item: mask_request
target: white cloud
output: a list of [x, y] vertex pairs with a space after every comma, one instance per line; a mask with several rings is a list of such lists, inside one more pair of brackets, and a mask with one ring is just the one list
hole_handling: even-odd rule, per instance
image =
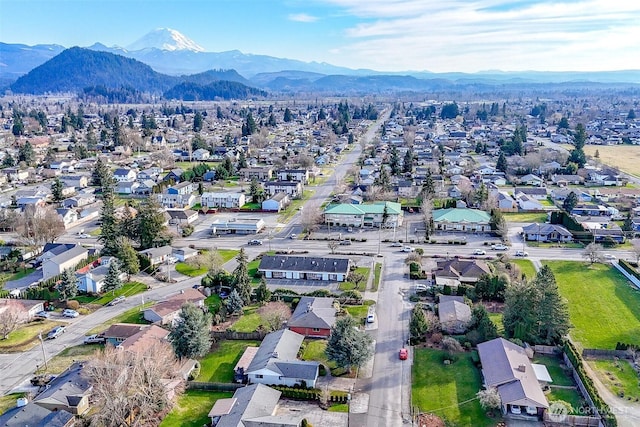
[[288, 15], [288, 19], [292, 21], [299, 22], [309, 23], [317, 21], [318, 19], [317, 17], [303, 13], [299, 13], [297, 14], [292, 14]]
[[[478, 0], [474, 1], [392, 0], [324, 0], [355, 18], [355, 23], [344, 31], [345, 43], [332, 51], [337, 55], [332, 60], [342, 59], [343, 65], [392, 71], [407, 70], [456, 71], [477, 71], [489, 69], [516, 70], [599, 70], [640, 68], [640, 56], [634, 43], [640, 36], [640, 2], [601, 0], [556, 1], [552, 0]], [[350, 64], [343, 63], [348, 59]]]

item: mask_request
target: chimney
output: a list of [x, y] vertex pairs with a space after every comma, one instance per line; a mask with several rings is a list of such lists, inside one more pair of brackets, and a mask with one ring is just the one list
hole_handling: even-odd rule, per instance
[[519, 365], [517, 369], [521, 372], [525, 372], [526, 370], [526, 368], [524, 364], [520, 364], [522, 365]]
[[311, 303], [307, 303], [307, 312], [309, 312], [313, 311], [312, 305]]
[[272, 353], [272, 357], [277, 358], [278, 358], [278, 353], [279, 352], [275, 351]]

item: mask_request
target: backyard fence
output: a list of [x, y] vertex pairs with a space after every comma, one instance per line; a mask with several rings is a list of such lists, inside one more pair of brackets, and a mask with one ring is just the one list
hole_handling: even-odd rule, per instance
[[553, 425], [555, 424], [564, 426], [587, 427], [597, 427], [602, 425], [600, 419], [601, 418], [589, 416], [567, 415], [563, 416], [559, 418], [554, 418], [554, 416], [550, 415], [548, 411], [544, 411], [543, 421]]
[[[563, 352], [563, 358], [564, 362], [567, 366], [571, 368], [572, 376], [577, 385], [580, 392], [589, 405], [597, 414], [599, 409], [603, 408], [597, 408], [592, 397], [586, 387], [575, 367], [565, 352]], [[605, 425], [602, 421], [600, 417], [593, 417], [598, 419], [598, 427], [605, 427]], [[577, 362], [580, 363], [580, 361]]]
[[537, 353], [541, 354], [552, 355], [558, 354], [562, 351], [556, 346], [534, 345], [533, 348], [534, 352]]
[[228, 339], [229, 340], [257, 340], [259, 341], [263, 340], [267, 333], [266, 331], [242, 332], [238, 332], [226, 330], [227, 331], [212, 331], [211, 335], [214, 340]]
[[613, 266], [625, 276], [636, 288], [640, 289], [640, 280], [628, 271], [622, 266], [618, 263], [614, 261]]
[[615, 358], [625, 359], [628, 358], [630, 359], [631, 357], [626, 350], [615, 350], [593, 349], [583, 349], [582, 354], [583, 358], [588, 359], [598, 359], [611, 360]]
[[218, 391], [228, 391], [232, 392], [239, 388], [244, 387], [244, 384], [226, 383], [200, 382], [190, 381], [187, 384], [186, 388], [190, 390], [195, 390]]

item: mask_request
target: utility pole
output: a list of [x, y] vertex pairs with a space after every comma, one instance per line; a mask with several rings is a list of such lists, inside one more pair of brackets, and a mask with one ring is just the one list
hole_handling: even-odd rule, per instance
[[40, 330], [39, 334], [39, 338], [41, 343], [41, 346], [43, 357], [45, 369], [45, 372], [48, 371], [48, 366], [46, 354], [45, 350], [44, 343], [42, 336], [42, 332]]

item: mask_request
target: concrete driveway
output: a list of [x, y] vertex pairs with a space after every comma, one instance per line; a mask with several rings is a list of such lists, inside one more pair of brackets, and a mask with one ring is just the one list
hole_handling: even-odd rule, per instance
[[281, 399], [276, 410], [276, 415], [287, 415], [304, 417], [315, 427], [346, 427], [348, 424], [348, 413], [340, 412], [330, 412], [322, 409], [315, 403], [301, 401], [297, 401], [285, 399]]

